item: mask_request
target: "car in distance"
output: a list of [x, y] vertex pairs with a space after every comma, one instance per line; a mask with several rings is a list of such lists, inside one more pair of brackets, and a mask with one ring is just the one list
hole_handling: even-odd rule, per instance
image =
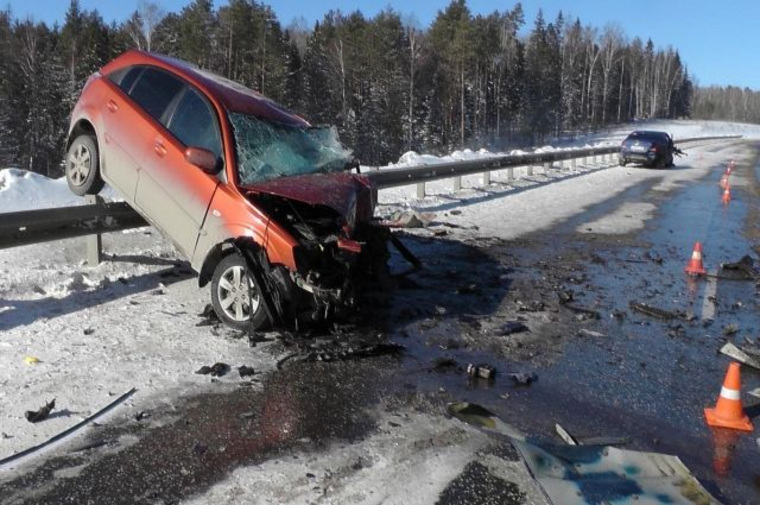
[[628, 163], [640, 163], [645, 166], [663, 168], [673, 166], [673, 158], [677, 150], [674, 145], [672, 138], [668, 133], [659, 131], [635, 131], [628, 135], [621, 145], [620, 158], [620, 165], [624, 166]]
[[69, 188], [78, 195], [97, 194], [106, 182], [120, 193], [133, 208], [172, 241], [198, 274], [200, 287], [211, 284], [211, 302], [218, 317], [229, 326], [242, 330], [283, 323], [294, 326], [305, 321], [324, 320], [341, 308], [354, 303], [358, 285], [372, 273], [379, 274], [387, 264], [387, 231], [372, 220], [378, 191], [369, 178], [358, 173], [358, 165], [338, 139], [335, 128], [315, 127], [267, 98], [243, 86], [173, 58], [135, 50], [120, 56], [89, 78], [73, 110], [68, 137], [65, 172]]

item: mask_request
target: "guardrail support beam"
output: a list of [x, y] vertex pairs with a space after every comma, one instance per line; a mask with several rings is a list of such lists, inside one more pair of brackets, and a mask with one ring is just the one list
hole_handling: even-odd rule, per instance
[[[95, 234], [86, 236], [86, 246], [87, 250], [86, 255], [86, 260], [89, 266], [97, 266], [102, 260], [102, 234]], [[103, 198], [96, 195], [87, 195], [86, 198], [88, 204], [94, 204], [102, 205], [104, 202]]]
[[417, 199], [424, 199], [426, 195], [425, 192], [425, 182], [420, 182], [416, 184], [416, 189]]

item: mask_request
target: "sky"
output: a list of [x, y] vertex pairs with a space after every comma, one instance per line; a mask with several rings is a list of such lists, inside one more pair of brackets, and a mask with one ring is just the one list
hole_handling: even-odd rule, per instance
[[[717, 85], [724, 86], [731, 85], [760, 90], [760, 33], [757, 29], [757, 21], [760, 17], [760, 2], [756, 0], [732, 0], [725, 3], [702, 0], [637, 0], [633, 2], [621, 0], [523, 0], [527, 28], [531, 28], [539, 9], [543, 10], [546, 20], [554, 20], [561, 9], [567, 19], [579, 18], [583, 24], [601, 29], [610, 23], [619, 25], [630, 40], [637, 36], [644, 40], [651, 38], [657, 48], [665, 49], [669, 46], [677, 49], [696, 83], [701, 86]], [[331, 9], [339, 9], [345, 13], [359, 10], [369, 18], [389, 6], [403, 15], [413, 15], [422, 27], [427, 27], [448, 4], [449, 0], [271, 0], [262, 2], [272, 6], [281, 24], [286, 25], [301, 16], [311, 25]], [[69, 0], [0, 0], [0, 5], [9, 7], [15, 18], [62, 24]], [[137, 7], [139, 0], [79, 0], [82, 9], [99, 11], [106, 22], [125, 20]], [[468, 0], [467, 4], [474, 15], [510, 10], [517, 2], [501, 0]], [[192, 0], [153, 0], [167, 12], [178, 12]], [[227, 0], [214, 0], [215, 7], [226, 4]]]

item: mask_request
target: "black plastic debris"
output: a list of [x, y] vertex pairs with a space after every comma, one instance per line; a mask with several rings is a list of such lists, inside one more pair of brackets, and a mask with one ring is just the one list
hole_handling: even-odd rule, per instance
[[243, 365], [237, 368], [240, 377], [243, 378], [247, 377], [252, 376], [255, 374], [254, 368], [244, 365]]
[[529, 332], [530, 330], [524, 323], [517, 321], [509, 321], [497, 330], [497, 335], [502, 336], [506, 336], [518, 333]]
[[453, 358], [447, 357], [437, 357], [433, 362], [433, 370], [440, 372], [445, 372], [453, 369], [457, 367], [457, 362]]
[[754, 280], [760, 279], [760, 271], [756, 270], [754, 260], [750, 256], [746, 255], [737, 262], [721, 264], [721, 269], [726, 273], [731, 272], [733, 278], [741, 279]]
[[520, 385], [528, 385], [537, 380], [538, 380], [537, 374], [530, 372], [523, 372], [519, 373], [511, 373], [505, 374], [516, 383]]
[[150, 417], [151, 417], [151, 413], [147, 411], [140, 411], [134, 417], [136, 421], [141, 421]]
[[211, 366], [203, 366], [194, 373], [204, 375], [210, 375], [213, 377], [220, 377], [226, 375], [230, 370], [230, 366], [222, 362], [218, 362]]
[[196, 324], [196, 327], [213, 326], [221, 323], [213, 308], [212, 304], [207, 304], [202, 311], [198, 316], [202, 318], [202, 320]]
[[466, 371], [470, 377], [488, 379], [493, 379], [496, 373], [496, 369], [492, 365], [486, 364], [480, 364], [476, 365], [472, 364], [468, 364]]
[[91, 335], [95, 333], [95, 329], [91, 328], [87, 328], [83, 330], [83, 334], [87, 336]]
[[25, 417], [29, 422], [34, 423], [40, 422], [48, 418], [51, 412], [55, 407], [55, 399], [47, 403], [37, 411], [25, 411]]

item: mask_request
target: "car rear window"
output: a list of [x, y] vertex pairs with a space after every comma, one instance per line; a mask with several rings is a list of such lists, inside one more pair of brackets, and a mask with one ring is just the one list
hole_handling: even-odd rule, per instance
[[178, 79], [160, 70], [152, 68], [145, 68], [132, 88], [129, 94], [146, 112], [156, 120], [160, 121], [164, 113], [172, 101], [183, 88], [183, 83]]

